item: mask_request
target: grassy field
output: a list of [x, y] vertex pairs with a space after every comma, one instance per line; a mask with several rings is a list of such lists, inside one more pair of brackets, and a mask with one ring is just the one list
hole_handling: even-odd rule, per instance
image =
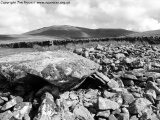
[[19, 48], [15, 49], [7, 48], [0, 48], [0, 57], [9, 56], [7, 55], [17, 54], [23, 52], [32, 52], [37, 50], [30, 48]]
[[36, 45], [32, 48], [0, 48], [0, 57], [6, 56], [14, 54], [17, 54], [23, 52], [27, 52], [42, 51], [54, 51], [58, 50], [73, 51], [74, 49], [81, 48], [86, 48], [95, 47], [99, 44], [100, 45], [107, 45], [111, 44], [115, 46], [123, 45], [138, 44], [138, 45], [141, 44], [149, 44], [146, 42], [137, 42], [133, 43], [126, 41], [115, 41], [111, 40], [113, 41], [106, 41], [96, 42], [80, 43], [76, 44], [72, 43], [68, 43], [67, 45], [61, 45], [47, 46], [43, 47], [38, 45]]

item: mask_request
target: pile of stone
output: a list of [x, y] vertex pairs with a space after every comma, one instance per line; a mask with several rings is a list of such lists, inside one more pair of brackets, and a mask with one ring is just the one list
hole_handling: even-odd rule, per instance
[[158, 59], [160, 54], [160, 49], [150, 46], [137, 45], [119, 46], [112, 46], [114, 45], [104, 46], [99, 45], [94, 48], [87, 48], [77, 49], [73, 51], [79, 55], [69, 52], [59, 51], [53, 52], [49, 51], [45, 52], [30, 52], [7, 56], [0, 59], [0, 120], [148, 120], [160, 120], [160, 69], [160, 64]]

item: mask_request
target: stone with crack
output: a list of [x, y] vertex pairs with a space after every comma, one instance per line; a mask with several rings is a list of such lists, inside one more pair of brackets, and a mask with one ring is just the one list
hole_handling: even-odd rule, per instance
[[14, 83], [17, 82], [30, 82], [35, 84], [36, 85], [39, 81], [34, 80], [30, 80], [32, 75], [37, 76], [42, 78], [46, 81], [59, 87], [66, 90], [76, 88], [84, 81], [86, 77], [98, 70], [99, 66], [99, 65], [92, 61], [83, 57], [77, 55], [73, 53], [64, 51], [60, 51], [56, 52], [47, 51], [45, 52], [34, 52], [22, 53], [8, 56], [0, 58], [0, 73], [6, 77], [9, 80]]

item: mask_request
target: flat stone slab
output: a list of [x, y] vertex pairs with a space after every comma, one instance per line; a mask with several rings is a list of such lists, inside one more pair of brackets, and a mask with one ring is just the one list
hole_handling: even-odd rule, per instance
[[29, 52], [12, 55], [0, 58], [0, 73], [4, 76], [10, 81], [14, 82], [19, 81], [23, 81], [29, 74], [38, 76], [42, 78], [50, 83], [65, 89], [77, 87], [84, 79], [84, 78], [88, 76], [94, 72], [99, 68], [98, 64], [88, 59], [70, 52], [64, 51], [46, 51], [44, 52]]

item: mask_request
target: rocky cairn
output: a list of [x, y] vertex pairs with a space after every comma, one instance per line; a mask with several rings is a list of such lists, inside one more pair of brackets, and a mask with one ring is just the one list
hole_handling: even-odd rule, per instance
[[0, 58], [0, 120], [160, 120], [160, 115], [159, 111], [160, 107], [160, 63], [159, 59], [160, 53], [160, 49], [147, 45], [148, 46], [140, 45], [116, 46], [112, 45], [106, 46], [97, 45], [95, 48], [83, 48], [74, 50], [74, 53], [70, 52], [59, 51], [53, 52], [49, 51], [43, 52], [29, 52], [12, 55]]

